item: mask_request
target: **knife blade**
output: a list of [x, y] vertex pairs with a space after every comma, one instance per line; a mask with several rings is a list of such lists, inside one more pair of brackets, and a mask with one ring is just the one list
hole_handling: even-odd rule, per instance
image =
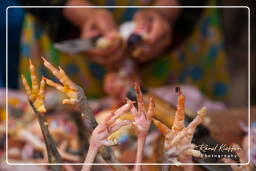
[[[86, 39], [85, 38], [81, 39], [73, 39], [60, 42], [56, 43], [54, 43], [54, 47], [59, 50], [66, 53], [73, 54], [84, 52], [97, 47], [96, 44], [97, 40], [102, 36], [99, 35], [94, 37]], [[119, 28], [119, 32], [120, 36], [124, 39], [126, 39], [132, 34], [136, 27], [136, 23], [132, 21], [128, 21], [121, 24], [121, 26]]]
[[69, 40], [60, 42], [54, 44], [54, 47], [59, 50], [70, 54], [74, 54], [82, 52], [87, 51], [96, 47], [95, 40], [96, 39], [71, 39], [73, 40]]

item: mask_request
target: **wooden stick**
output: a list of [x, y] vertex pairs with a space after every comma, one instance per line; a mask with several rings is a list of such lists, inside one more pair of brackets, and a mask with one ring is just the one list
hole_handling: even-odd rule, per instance
[[[31, 101], [29, 101], [30, 104], [32, 108], [38, 119], [40, 126], [44, 139], [46, 146], [48, 159], [49, 163], [60, 163], [62, 162], [61, 157], [58, 151], [54, 141], [49, 131], [48, 127], [48, 123], [45, 118], [45, 114], [38, 112]], [[52, 165], [50, 166], [51, 170], [56, 171], [61, 171], [61, 166], [59, 165]]]
[[80, 149], [82, 153], [83, 154], [84, 154], [85, 157], [86, 155], [84, 153], [86, 153], [87, 150], [85, 149], [88, 149], [89, 145], [88, 141], [90, 136], [90, 133], [88, 131], [84, 131], [87, 129], [83, 121], [83, 118], [79, 112], [71, 112], [71, 116], [76, 125], [77, 129], [77, 133], [79, 141]]

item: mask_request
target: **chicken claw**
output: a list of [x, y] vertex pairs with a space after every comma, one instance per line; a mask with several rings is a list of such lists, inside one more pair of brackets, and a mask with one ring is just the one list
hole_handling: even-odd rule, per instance
[[134, 88], [136, 92], [137, 95], [138, 111], [132, 103], [132, 106], [131, 111], [134, 116], [135, 120], [133, 124], [139, 137], [145, 137], [147, 134], [151, 124], [151, 121], [152, 117], [154, 114], [155, 105], [154, 101], [154, 97], [152, 95], [150, 98], [149, 106], [147, 112], [146, 110], [142, 94], [140, 88], [138, 84], [135, 84]]
[[[138, 111], [132, 103], [132, 106], [131, 111], [134, 116], [134, 120], [133, 125], [135, 129], [138, 136], [138, 146], [137, 151], [136, 162], [137, 164], [142, 162], [144, 145], [145, 143], [145, 139], [148, 132], [151, 124], [152, 116], [154, 115], [155, 105], [153, 96], [151, 97], [150, 98], [149, 106], [147, 112], [145, 106], [145, 105], [143, 101], [143, 98], [139, 85], [136, 83], [134, 87], [137, 97], [138, 109]], [[141, 165], [135, 165], [135, 171], [140, 171], [141, 169]]]
[[[43, 135], [47, 151], [47, 156], [49, 163], [60, 163], [61, 161], [61, 157], [59, 153], [51, 135], [48, 128], [48, 123], [46, 120], [45, 116], [46, 110], [44, 102], [44, 91], [45, 85], [44, 76], [42, 79], [39, 86], [34, 66], [30, 59], [29, 69], [30, 69], [32, 84], [32, 91], [27, 81], [24, 76], [25, 75], [21, 75], [22, 82], [25, 88], [26, 93], [29, 99], [30, 104], [36, 115], [38, 119], [40, 127], [41, 130]], [[61, 169], [61, 166], [56, 165], [52, 165], [51, 168], [53, 170]]]
[[124, 120], [122, 121], [116, 122], [119, 117], [126, 111], [130, 110], [132, 106], [133, 102], [129, 101], [127, 101], [127, 103], [118, 109], [114, 112], [109, 113], [104, 119], [94, 130], [92, 133], [90, 140], [90, 144], [89, 148], [85, 162], [86, 166], [85, 164], [82, 170], [83, 171], [89, 171], [91, 168], [91, 163], [93, 163], [96, 155], [100, 147], [104, 145], [105, 146], [112, 146], [118, 144], [118, 140], [109, 140], [108, 137], [112, 135], [115, 131], [119, 130], [122, 126], [129, 124], [129, 121]]
[[[43, 63], [44, 61], [44, 66], [50, 70], [56, 78], [58, 78], [61, 83], [61, 84], [56, 83], [51, 80], [44, 78], [44, 79], [49, 86], [53, 87], [62, 92], [66, 94], [68, 98], [63, 100], [63, 104], [70, 104], [74, 105], [79, 103], [84, 96], [84, 92], [83, 89], [78, 86], [70, 80], [62, 68], [59, 65], [58, 69], [56, 68], [49, 62], [44, 58], [42, 56]], [[62, 84], [64, 85], [61, 85]]]
[[38, 84], [37, 76], [36, 75], [35, 68], [30, 59], [29, 63], [30, 61], [29, 67], [31, 75], [32, 85], [32, 91], [27, 81], [24, 76], [25, 75], [21, 75], [22, 82], [29, 100], [33, 105], [38, 112], [45, 113], [46, 111], [45, 105], [44, 102], [44, 94], [45, 82], [43, 77], [40, 83], [40, 87]]
[[[44, 61], [44, 66], [50, 70], [53, 74], [55, 76], [59, 79], [60, 83], [56, 83], [46, 78], [44, 79], [48, 85], [49, 85], [57, 89], [65, 94], [69, 98], [67, 98], [63, 100], [63, 104], [69, 104], [74, 105], [78, 108], [81, 113], [82, 114], [78, 116], [79, 118], [79, 120], [83, 120], [82, 124], [79, 122], [77, 123], [82, 125], [78, 128], [80, 129], [82, 134], [84, 134], [81, 136], [86, 138], [81, 138], [82, 143], [84, 143], [84, 139], [89, 139], [89, 136], [92, 132], [97, 126], [98, 125], [96, 121], [94, 116], [83, 89], [70, 80], [64, 71], [61, 67], [56, 68], [49, 62], [44, 58], [42, 57], [43, 63]], [[102, 158], [108, 162], [116, 162], [116, 160], [113, 154], [111, 149], [108, 147], [103, 147], [100, 151]], [[87, 128], [85, 132], [84, 129], [81, 130], [82, 127]]]
[[[203, 108], [198, 111], [198, 115], [196, 117], [188, 126], [184, 127], [185, 114], [184, 109], [185, 111], [185, 98], [180, 89], [178, 87], [176, 90], [178, 94], [178, 100], [177, 109], [173, 125], [171, 129], [159, 121], [154, 119], [153, 118], [153, 122], [159, 130], [165, 137], [165, 142], [164, 146], [166, 153], [166, 159], [168, 162], [172, 162], [177, 164], [184, 163], [192, 163], [192, 156], [196, 157], [200, 157], [201, 155], [200, 151], [196, 150], [195, 149], [196, 146], [192, 143], [191, 143], [196, 127], [203, 122], [204, 118], [206, 114], [206, 108], [203, 107]], [[187, 170], [193, 170], [192, 166], [184, 166], [186, 171]]]

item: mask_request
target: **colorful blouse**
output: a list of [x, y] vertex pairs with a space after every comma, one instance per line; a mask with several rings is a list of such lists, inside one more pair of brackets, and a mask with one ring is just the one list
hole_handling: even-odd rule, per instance
[[[143, 85], [147, 88], [162, 86], [168, 84], [172, 84], [176, 85], [183, 84], [190, 84], [196, 86], [205, 94], [209, 97], [214, 99], [223, 100], [226, 96], [228, 92], [228, 75], [226, 65], [226, 55], [224, 49], [219, 10], [214, 8], [208, 8], [201, 11], [201, 15], [197, 15], [195, 20], [191, 15], [183, 16], [184, 20], [194, 21], [195, 26], [186, 25], [190, 32], [179, 45], [161, 55], [160, 57], [149, 63], [141, 65], [139, 71], [142, 77]], [[40, 56], [44, 56], [56, 66], [61, 65], [72, 80], [79, 85], [83, 87], [86, 93], [89, 97], [96, 98], [104, 96], [103, 87], [103, 78], [106, 71], [102, 66], [87, 59], [84, 54], [76, 55], [72, 56], [59, 51], [53, 47], [53, 39], [50, 38], [48, 29], [43, 29], [42, 25], [35, 21], [39, 18], [36, 18], [28, 13], [24, 19], [21, 47], [21, 58], [19, 67], [20, 73], [24, 73], [29, 80], [28, 59], [31, 58], [37, 67], [38, 74], [42, 74], [56, 81], [56, 80], [43, 66]], [[110, 10], [118, 24], [126, 20], [131, 20], [133, 15], [138, 9], [134, 8], [111, 8]], [[152, 1], [146, 0], [131, 1], [127, 0], [120, 1], [108, 0], [106, 1], [95, 1], [97, 5], [107, 6], [112, 5], [151, 5]], [[182, 27], [175, 29], [187, 29]]]

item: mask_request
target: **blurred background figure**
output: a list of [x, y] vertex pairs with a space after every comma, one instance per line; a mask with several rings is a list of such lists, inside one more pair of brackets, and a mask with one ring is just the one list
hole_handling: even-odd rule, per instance
[[[173, 84], [189, 84], [195, 86], [204, 94], [211, 99], [220, 100], [236, 105], [245, 105], [247, 100], [246, 91], [246, 72], [247, 64], [244, 52], [235, 58], [242, 59], [243, 68], [238, 73], [240, 79], [229, 78], [230, 69], [233, 73], [236, 67], [231, 67], [234, 62], [230, 64], [233, 58], [232, 47], [224, 45], [226, 43], [233, 44], [229, 41], [232, 36], [226, 36], [226, 29], [230, 30], [224, 21], [226, 16], [232, 16], [233, 11], [223, 12], [219, 9], [214, 8], [204, 9], [199, 8], [189, 9], [168, 8], [154, 9], [124, 8], [95, 9], [93, 8], [74, 8], [42, 9], [35, 8], [27, 10], [23, 23], [20, 53], [19, 70], [20, 73], [25, 73], [28, 79], [28, 59], [31, 57], [38, 68], [38, 73], [51, 77], [42, 66], [40, 56], [44, 56], [50, 60], [54, 65], [61, 65], [73, 81], [85, 88], [88, 96], [95, 98], [101, 97], [105, 94], [103, 88], [104, 81], [109, 73], [115, 72], [117, 64], [123, 62], [126, 56], [127, 49], [119, 42], [104, 50], [94, 50], [80, 54], [72, 55], [59, 51], [53, 47], [53, 43], [80, 37], [83, 38], [93, 37], [98, 35], [112, 39], [118, 38], [118, 27], [122, 22], [133, 20], [137, 23], [137, 30], [148, 25], [148, 30], [149, 37], [148, 42], [142, 45], [143, 52], [137, 57], [133, 59], [136, 63], [139, 78], [145, 88], [151, 88]], [[185, 1], [170, 1], [160, 0], [152, 1], [148, 0], [134, 1], [86, 1], [80, 0], [58, 1], [36, 1], [25, 1], [19, 0], [20, 5], [79, 5], [83, 6], [88, 5], [104, 5], [108, 6], [125, 5], [165, 5], [169, 6], [188, 5], [221, 5], [213, 1], [199, 1], [189, 3]], [[247, 29], [246, 20], [247, 8], [239, 10], [241, 19], [245, 18], [241, 24], [244, 26], [243, 35], [246, 35]], [[233, 95], [237, 88], [241, 96], [239, 100], [234, 100]], [[234, 88], [230, 88], [230, 83], [234, 86], [236, 82], [244, 83], [240, 87]], [[9, 12], [15, 11], [17, 9], [11, 9]], [[228, 57], [230, 51], [232, 56]], [[225, 36], [230, 39], [225, 40]], [[12, 80], [14, 85], [16, 80]]]

